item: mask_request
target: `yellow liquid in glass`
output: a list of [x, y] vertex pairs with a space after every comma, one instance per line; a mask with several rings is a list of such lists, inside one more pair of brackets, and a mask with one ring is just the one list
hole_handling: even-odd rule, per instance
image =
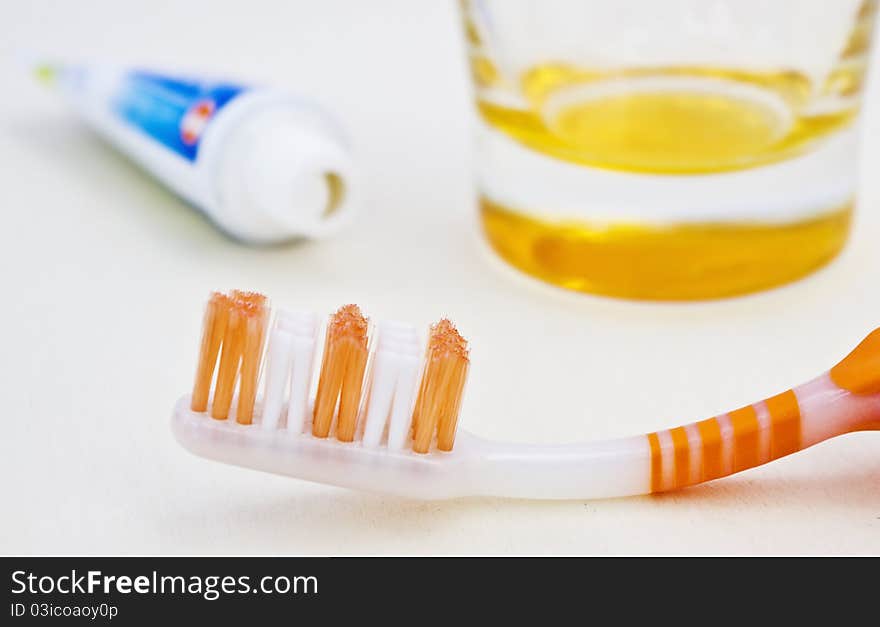
[[[808, 100], [816, 95], [808, 79], [794, 72], [758, 74], [703, 68], [675, 68], [627, 71], [603, 75], [565, 66], [545, 65], [526, 72], [519, 88], [529, 107], [518, 110], [479, 100], [478, 107], [484, 122], [520, 144], [555, 159], [592, 167], [645, 174], [700, 175], [748, 169], [789, 158], [809, 150], [814, 142], [847, 125], [855, 117], [855, 107], [818, 114], [809, 113]], [[651, 299], [697, 299], [727, 296], [761, 289], [798, 278], [833, 258], [846, 241], [852, 207], [830, 207], [822, 217], [785, 224], [708, 223], [679, 225], [555, 223], [528, 216], [540, 213], [541, 207], [503, 207], [484, 197], [481, 206], [482, 221], [490, 243], [511, 264], [533, 275], [568, 288], [623, 297]]]
[[[853, 108], [821, 114], [803, 112], [813, 92], [808, 78], [796, 72], [754, 73], [695, 68], [674, 68], [623, 71], [612, 74], [587, 73], [565, 66], [547, 65], [526, 72], [521, 88], [530, 108], [514, 109], [479, 100], [479, 112], [489, 125], [534, 150], [565, 161], [602, 168], [634, 172], [673, 174], [713, 173], [746, 168], [784, 159], [806, 150], [810, 143], [848, 124], [856, 114]], [[554, 99], [563, 101], [554, 107]]]
[[851, 206], [840, 208], [819, 218], [783, 225], [690, 224], [666, 228], [648, 227], [637, 224], [590, 225], [582, 223], [551, 223], [521, 215], [484, 199], [481, 203], [481, 219], [489, 242], [500, 256], [520, 270], [551, 283], [570, 289], [618, 297], [652, 300], [691, 300], [727, 297], [767, 288], [797, 279], [829, 262], [843, 248], [850, 226]]

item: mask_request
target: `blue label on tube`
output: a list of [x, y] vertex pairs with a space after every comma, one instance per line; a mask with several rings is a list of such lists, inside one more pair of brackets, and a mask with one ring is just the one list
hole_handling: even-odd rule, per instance
[[181, 79], [143, 71], [131, 72], [125, 79], [122, 87], [112, 105], [115, 112], [131, 125], [188, 160], [194, 161], [197, 156], [201, 137], [213, 117], [225, 105], [247, 88], [231, 84]]

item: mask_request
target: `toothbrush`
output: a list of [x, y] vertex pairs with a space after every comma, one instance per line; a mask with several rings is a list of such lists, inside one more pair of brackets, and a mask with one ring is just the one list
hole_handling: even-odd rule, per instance
[[[422, 355], [414, 326], [388, 321], [373, 325], [354, 304], [343, 307], [328, 319], [314, 401], [308, 399], [318, 341], [318, 322], [314, 314], [278, 311], [270, 330], [268, 300], [259, 294], [237, 291], [213, 294], [207, 304], [194, 392], [177, 401], [171, 424], [177, 440], [191, 452], [216, 461], [322, 483], [422, 499], [442, 499], [477, 495], [540, 499], [589, 499], [665, 492], [727, 476], [783, 457], [835, 436], [861, 430], [880, 430], [880, 328], [872, 333], [841, 362], [812, 381], [740, 409], [677, 428], [613, 440], [569, 445], [525, 445], [489, 441], [463, 431], [456, 433], [469, 362], [469, 344], [445, 318], [430, 328], [427, 348]], [[256, 397], [262, 381], [262, 401]]]

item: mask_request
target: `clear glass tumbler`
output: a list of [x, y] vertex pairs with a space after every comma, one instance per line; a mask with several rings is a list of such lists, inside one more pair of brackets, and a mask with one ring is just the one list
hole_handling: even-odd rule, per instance
[[857, 173], [857, 119], [878, 0], [462, 0], [462, 13], [480, 120], [478, 167], [481, 221], [490, 244], [509, 263], [546, 281], [581, 291], [644, 299], [695, 299], [719, 297], [754, 291], [799, 278], [833, 258], [843, 246], [849, 230]]

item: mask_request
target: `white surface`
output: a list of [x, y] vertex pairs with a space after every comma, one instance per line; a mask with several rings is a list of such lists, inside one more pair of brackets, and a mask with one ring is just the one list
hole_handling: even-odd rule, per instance
[[[533, 442], [566, 441], [643, 432], [713, 415], [785, 389], [824, 370], [880, 322], [880, 181], [880, 93], [874, 80], [866, 123], [865, 172], [855, 236], [842, 257], [818, 274], [791, 286], [751, 297], [693, 305], [636, 304], [570, 294], [525, 280], [493, 259], [477, 235], [473, 212], [469, 91], [454, 4], [441, 2], [250, 2], [246, 14], [236, 2], [5, 2], [0, 9], [0, 144], [3, 298], [0, 360], [5, 428], [0, 444], [4, 503], [0, 526], [0, 552], [27, 553], [880, 553], [880, 434], [851, 435], [734, 478], [671, 495], [610, 501], [541, 503], [482, 499], [427, 504], [319, 486], [220, 465], [194, 457], [175, 444], [168, 427], [172, 405], [192, 384], [204, 297], [211, 288], [242, 287], [264, 290], [281, 306], [326, 312], [345, 302], [359, 302], [373, 317], [406, 320], [421, 325], [448, 313], [473, 343], [473, 363], [461, 423], [478, 434]], [[235, 245], [77, 124], [59, 102], [17, 73], [9, 57], [20, 45], [56, 54], [222, 70], [310, 92], [336, 110], [349, 125], [365, 169], [367, 212], [355, 228], [328, 242], [262, 250]]]

